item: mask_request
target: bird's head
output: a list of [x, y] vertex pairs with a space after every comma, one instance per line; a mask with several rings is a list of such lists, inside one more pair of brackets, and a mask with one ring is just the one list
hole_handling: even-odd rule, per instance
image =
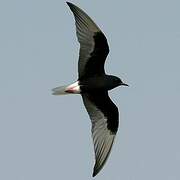
[[113, 83], [117, 86], [115, 87], [120, 86], [129, 86], [129, 85], [125, 83], [119, 78], [115, 76], [113, 76], [112, 80], [113, 78]]

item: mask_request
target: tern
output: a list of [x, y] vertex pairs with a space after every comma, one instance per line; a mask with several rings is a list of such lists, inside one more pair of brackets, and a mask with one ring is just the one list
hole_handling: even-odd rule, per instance
[[75, 19], [75, 22], [77, 38], [80, 44], [79, 58], [78, 65], [78, 80], [70, 85], [62, 86], [53, 89], [53, 95], [78, 94], [82, 95], [83, 102], [91, 120], [92, 124], [92, 137], [94, 145], [95, 157], [95, 163], [93, 173], [93, 177], [96, 176], [103, 167], [107, 160], [111, 151], [114, 140], [118, 129], [119, 121], [119, 114], [118, 109], [114, 103], [113, 103], [108, 94], [108, 91], [116, 87], [121, 86], [128, 86], [120, 78], [111, 75], [107, 75], [105, 72], [104, 66], [106, 58], [109, 52], [109, 48], [107, 40], [104, 34], [91, 18], [81, 9], [75, 5], [69, 2], [67, 3], [73, 14]]

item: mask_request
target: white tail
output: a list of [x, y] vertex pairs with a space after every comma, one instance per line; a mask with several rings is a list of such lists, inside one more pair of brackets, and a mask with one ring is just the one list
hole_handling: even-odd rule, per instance
[[51, 94], [56, 95], [61, 95], [70, 94], [66, 92], [66, 90], [67, 86], [59, 86], [61, 87], [57, 87], [51, 90], [54, 92]]
[[79, 94], [80, 92], [80, 88], [79, 83], [77, 80], [76, 82], [70, 85], [63, 86], [57, 87], [51, 90], [54, 92], [51, 94], [56, 95], [65, 95], [73, 93], [74, 94]]

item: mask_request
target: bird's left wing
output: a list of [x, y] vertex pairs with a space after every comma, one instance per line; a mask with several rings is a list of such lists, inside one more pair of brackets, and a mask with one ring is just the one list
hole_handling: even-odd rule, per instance
[[95, 157], [95, 163], [93, 175], [94, 176], [102, 169], [110, 153], [114, 140], [118, 127], [119, 119], [118, 121], [119, 117], [118, 109], [108, 96], [108, 92], [103, 92], [99, 93], [88, 93], [82, 94], [83, 101], [89, 115], [92, 122], [92, 136], [94, 145]]
[[106, 37], [105, 36], [100, 29], [88, 15], [81, 9], [73, 4], [69, 2], [67, 2], [67, 3], [74, 15], [75, 19], [76, 31], [79, 43], [80, 43], [80, 47], [79, 58], [78, 66], [79, 78], [83, 78], [85, 76], [92, 76], [96, 74], [103, 74], [105, 73], [104, 68], [104, 63], [107, 56], [109, 52], [109, 48]]

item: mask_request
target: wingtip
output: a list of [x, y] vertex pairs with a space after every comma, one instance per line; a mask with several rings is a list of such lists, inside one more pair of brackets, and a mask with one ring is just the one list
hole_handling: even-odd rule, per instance
[[96, 160], [93, 170], [93, 175], [91, 176], [95, 177], [98, 173], [99, 175], [99, 173], [101, 170], [103, 166], [103, 164], [100, 166], [98, 162]]
[[74, 11], [72, 10], [76, 7], [75, 6], [73, 3], [66, 1], [67, 4], [72, 11]]
[[93, 172], [92, 177], [95, 177], [98, 173], [100, 171], [98, 171], [94, 168]]
[[92, 177], [94, 177], [99, 173], [103, 166], [98, 166], [97, 163], [97, 161], [94, 166], [93, 171]]
[[97, 163], [97, 161], [94, 166], [93, 171], [92, 177], [94, 177], [98, 174], [99, 174], [104, 165], [104, 164], [101, 166], [100, 167]]
[[70, 7], [74, 5], [70, 2], [68, 1], [67, 1], [66, 0], [66, 4]]

